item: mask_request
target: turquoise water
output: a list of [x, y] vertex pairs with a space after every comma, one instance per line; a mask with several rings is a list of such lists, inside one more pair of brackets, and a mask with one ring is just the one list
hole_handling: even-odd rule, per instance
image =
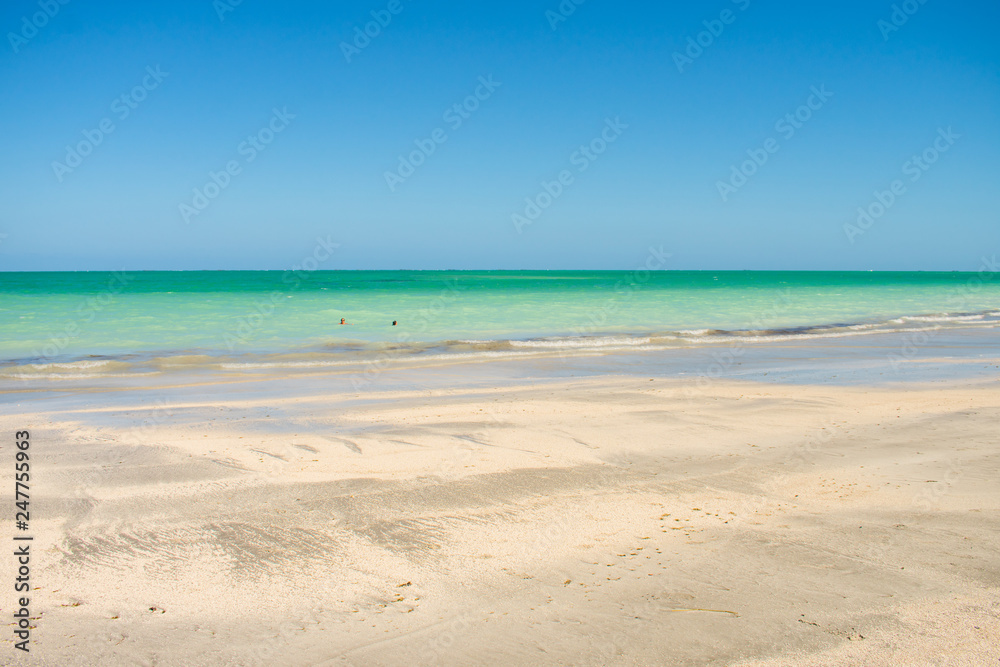
[[77, 363], [96, 358], [126, 363], [139, 359], [186, 359], [194, 363], [201, 357], [246, 362], [262, 355], [286, 355], [289, 362], [377, 354], [411, 355], [502, 354], [720, 342], [734, 336], [772, 340], [779, 337], [843, 336], [910, 328], [1000, 325], [1000, 281], [994, 273], [784, 272], [477, 272], [340, 271], [266, 272], [0, 273], [0, 360], [8, 367]]

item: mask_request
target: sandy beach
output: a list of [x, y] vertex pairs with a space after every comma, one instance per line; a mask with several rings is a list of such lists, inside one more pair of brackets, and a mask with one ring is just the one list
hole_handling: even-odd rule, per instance
[[104, 2], [22, 0], [3, 3], [4, 131], [0, 208], [0, 457], [5, 555], [0, 557], [0, 667], [1000, 667], [1000, 131], [1000, 2], [775, 3], [729, 0], [716, 3], [496, 2]]
[[[718, 380], [696, 386], [677, 378], [605, 375], [460, 387], [344, 389], [328, 376], [251, 378], [237, 375], [166, 382], [133, 381], [64, 391], [7, 387], [2, 422], [5, 433], [30, 428], [33, 456], [32, 654], [18, 665], [387, 665], [448, 664], [795, 665], [995, 665], [1000, 657], [1000, 439], [1000, 393], [995, 379], [850, 386]], [[14, 577], [12, 559], [6, 558], [3, 577]]]

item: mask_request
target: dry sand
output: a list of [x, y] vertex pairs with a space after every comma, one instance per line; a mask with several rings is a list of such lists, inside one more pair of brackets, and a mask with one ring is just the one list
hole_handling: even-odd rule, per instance
[[[165, 393], [155, 388], [93, 393], [41, 394], [5, 406], [3, 432], [32, 429], [33, 611], [40, 612], [29, 661], [4, 636], [3, 664], [74, 665], [556, 665], [1000, 665], [1000, 387], [994, 382], [965, 387], [944, 383], [878, 388], [716, 382], [695, 393], [670, 380], [608, 377], [481, 389], [330, 394], [286, 380], [277, 398], [241, 396], [221, 385]], [[4, 581], [14, 580], [12, 557], [0, 559]], [[12, 591], [0, 598], [3, 616], [10, 620]], [[5, 461], [14, 456], [9, 436], [0, 448]]]

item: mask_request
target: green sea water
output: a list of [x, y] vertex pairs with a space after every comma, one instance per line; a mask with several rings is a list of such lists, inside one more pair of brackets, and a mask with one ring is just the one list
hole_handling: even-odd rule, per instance
[[132, 272], [0, 273], [0, 361], [7, 366], [83, 363], [88, 359], [179, 358], [197, 356], [249, 359], [256, 355], [299, 355], [297, 359], [392, 352], [397, 355], [458, 354], [510, 354], [551, 349], [615, 349], [628, 346], [693, 345], [738, 336], [771, 339], [783, 337], [844, 336], [918, 327], [1000, 327], [1000, 277], [986, 269], [979, 273], [893, 272], [692, 272], [384, 271]]

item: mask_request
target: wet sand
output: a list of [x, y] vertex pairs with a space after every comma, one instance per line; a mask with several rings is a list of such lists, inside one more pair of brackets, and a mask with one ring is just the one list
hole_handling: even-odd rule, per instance
[[[718, 380], [691, 388], [690, 381], [650, 376], [603, 376], [481, 386], [348, 390], [317, 373], [308, 382], [292, 377], [266, 380], [251, 392], [237, 382], [206, 378], [183, 386], [135, 381], [111, 388], [7, 394], [0, 422], [5, 433], [31, 428], [32, 447], [33, 613], [39, 613], [29, 662], [5, 638], [4, 661], [43, 665], [373, 665], [458, 664], [785, 665], [997, 664], [1000, 659], [1000, 387], [995, 380], [842, 386]], [[14, 564], [6, 558], [0, 576], [11, 582]], [[10, 619], [10, 593], [0, 603]], [[14, 456], [8, 437], [1, 455]]]

